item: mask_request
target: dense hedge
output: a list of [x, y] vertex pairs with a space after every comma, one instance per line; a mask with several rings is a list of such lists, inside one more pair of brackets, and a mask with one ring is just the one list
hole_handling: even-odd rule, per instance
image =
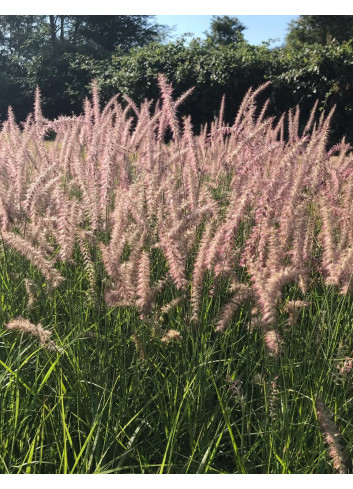
[[172, 43], [166, 44], [153, 43], [146, 47], [130, 51], [129, 55], [114, 55], [109, 68], [102, 71], [96, 65], [93, 72], [101, 87], [105, 99], [117, 92], [125, 93], [135, 100], [142, 102], [144, 98], [155, 99], [159, 98], [159, 90], [157, 82], [157, 73], [163, 73], [174, 86], [176, 96], [193, 86], [195, 90], [180, 110], [181, 115], [191, 112], [193, 122], [196, 126], [203, 122], [212, 120], [218, 114], [221, 98], [226, 93], [227, 105], [226, 118], [231, 121], [245, 93], [252, 86], [257, 86], [265, 81], [267, 69], [270, 61], [271, 53], [267, 46], [252, 46], [244, 42], [236, 47], [229, 45], [217, 45], [208, 41], [192, 40], [188, 46], [184, 38]]
[[196, 127], [202, 122], [211, 121], [218, 112], [222, 95], [226, 94], [226, 119], [231, 122], [244, 95], [250, 86], [257, 86], [266, 81], [271, 80], [272, 84], [262, 95], [263, 99], [270, 97], [269, 114], [277, 116], [300, 103], [303, 113], [303, 122], [317, 99], [319, 102], [318, 116], [322, 110], [329, 110], [336, 104], [336, 110], [332, 125], [331, 142], [337, 141], [344, 135], [353, 142], [353, 91], [352, 87], [353, 73], [353, 47], [351, 42], [342, 43], [332, 42], [326, 45], [315, 44], [292, 48], [270, 49], [268, 42], [256, 47], [245, 42], [235, 45], [218, 45], [209, 40], [194, 39], [188, 44], [184, 38], [168, 44], [153, 43], [143, 48], [131, 50], [128, 55], [116, 53], [109, 64], [93, 63], [83, 57], [71, 66], [77, 70], [80, 66], [88, 80], [88, 73], [98, 79], [104, 98], [108, 98], [117, 92], [125, 93], [137, 101], [158, 97], [157, 73], [162, 73], [174, 84], [176, 96], [192, 86], [196, 89], [180, 110], [181, 115], [191, 112], [193, 122]]
[[195, 127], [206, 121], [212, 121], [218, 112], [222, 94], [226, 95], [226, 120], [231, 122], [244, 95], [250, 86], [255, 87], [270, 79], [272, 84], [262, 95], [263, 99], [270, 97], [268, 114], [277, 116], [300, 103], [304, 121], [317, 99], [319, 100], [319, 111], [328, 110], [336, 104], [336, 110], [332, 125], [331, 142], [337, 142], [344, 134], [353, 143], [353, 91], [352, 87], [353, 73], [353, 42], [338, 43], [334, 40], [326, 45], [315, 44], [271, 49], [268, 42], [256, 47], [240, 41], [237, 45], [220, 45], [208, 40], [181, 38], [167, 44], [153, 43], [141, 48], [135, 48], [127, 52], [118, 51], [109, 59], [97, 59], [88, 55], [65, 52], [60, 59], [60, 76], [55, 76], [54, 63], [58, 60], [43, 59], [43, 66], [29, 66], [27, 70], [31, 70], [26, 79], [24, 67], [16, 80], [1, 75], [0, 84], [4, 90], [0, 96], [0, 106], [2, 119], [6, 102], [11, 102], [19, 119], [24, 117], [24, 108], [28, 108], [33, 87], [37, 82], [43, 91], [44, 111], [49, 117], [80, 111], [82, 97], [89, 95], [89, 82], [93, 77], [98, 80], [104, 102], [118, 92], [127, 94], [137, 102], [158, 97], [157, 73], [163, 73], [174, 86], [176, 96], [194, 85], [195, 90], [180, 110], [180, 115], [190, 113]]

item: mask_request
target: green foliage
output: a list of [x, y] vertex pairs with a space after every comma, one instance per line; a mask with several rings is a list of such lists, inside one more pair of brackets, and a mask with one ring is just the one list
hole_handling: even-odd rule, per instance
[[165, 44], [153, 43], [145, 47], [131, 50], [128, 54], [120, 52], [113, 55], [111, 62], [92, 65], [86, 60], [85, 67], [92, 76], [98, 79], [103, 93], [107, 99], [117, 92], [125, 93], [140, 103], [145, 98], [154, 99], [158, 97], [157, 73], [162, 73], [175, 85], [180, 93], [195, 85], [195, 91], [180, 110], [180, 115], [191, 113], [193, 123], [198, 127], [201, 122], [212, 121], [218, 111], [222, 94], [226, 95], [225, 121], [231, 122], [235, 114], [226, 109], [238, 107], [242, 98], [251, 85], [255, 87], [270, 79], [273, 85], [263, 94], [262, 100], [270, 96], [268, 114], [277, 116], [300, 103], [304, 121], [317, 99], [321, 110], [329, 110], [336, 105], [336, 110], [332, 125], [332, 142], [338, 142], [345, 134], [350, 141], [353, 133], [352, 107], [353, 95], [352, 83], [353, 49], [351, 42], [340, 43], [333, 41], [325, 45], [317, 44], [306, 44], [301, 46], [272, 49], [265, 43], [259, 46], [253, 46], [243, 41], [237, 44], [217, 45], [210, 39], [203, 40], [194, 39], [188, 44], [184, 37], [176, 41]]
[[324, 45], [334, 40], [341, 42], [348, 41], [353, 38], [353, 15], [301, 15], [295, 20], [291, 21], [288, 28], [289, 32], [286, 38], [287, 44], [292, 47], [297, 47], [303, 44], [316, 44], [316, 43]]
[[52, 118], [61, 114], [70, 115], [81, 110], [81, 102], [88, 93], [87, 87], [90, 83], [92, 76], [91, 70], [85, 71], [82, 65], [78, 66], [78, 61], [82, 58], [89, 60], [90, 66], [105, 60], [109, 64], [111, 53], [118, 47], [125, 52], [134, 46], [142, 46], [154, 40], [161, 40], [166, 33], [164, 28], [152, 22], [151, 16], [80, 16], [60, 15], [32, 16], [0, 16], [0, 64], [1, 68], [0, 83], [4, 88], [0, 96], [0, 119], [4, 120], [9, 105], [13, 106], [16, 115], [19, 120], [24, 120], [31, 108], [35, 88], [38, 84], [42, 91], [45, 116]]
[[[251, 85], [255, 86], [263, 83], [266, 70], [266, 62], [269, 58], [270, 52], [266, 46], [252, 46], [244, 42], [239, 43], [236, 47], [232, 45], [217, 45], [210, 39], [204, 40], [194, 39], [187, 45], [185, 37], [167, 44], [154, 43], [143, 48], [131, 50], [128, 55], [119, 53], [112, 58], [112, 65], [109, 70], [105, 70], [98, 79], [104, 92], [112, 94], [118, 92], [125, 93], [141, 103], [145, 97], [156, 99], [159, 94], [157, 79], [158, 73], [162, 73], [177, 86], [178, 95], [192, 86], [196, 87], [195, 91], [186, 102], [180, 113], [191, 113], [193, 122], [198, 125], [205, 120], [211, 121], [218, 112], [221, 97], [225, 92], [227, 100], [227, 105], [234, 107], [238, 106], [244, 94]], [[233, 112], [227, 116], [232, 119], [235, 114]]]
[[244, 95], [251, 86], [256, 87], [270, 79], [273, 85], [262, 95], [260, 102], [270, 96], [268, 115], [277, 116], [300, 103], [304, 120], [317, 99], [321, 110], [336, 109], [332, 124], [331, 142], [338, 142], [344, 134], [352, 142], [353, 127], [352, 114], [353, 93], [352, 82], [353, 48], [349, 39], [353, 37], [353, 16], [302, 16], [291, 24], [286, 47], [271, 49], [269, 42], [254, 47], [243, 40], [244, 27], [235, 16], [214, 17], [206, 40], [181, 38], [169, 43], [162, 42], [165, 32], [161, 26], [153, 24], [148, 16], [0, 16], [0, 120], [5, 119], [9, 105], [13, 106], [17, 120], [24, 120], [32, 105], [35, 87], [39, 85], [42, 91], [44, 115], [51, 118], [81, 112], [82, 100], [88, 95], [90, 82], [94, 77], [99, 82], [103, 103], [118, 92], [128, 95], [138, 102], [159, 97], [157, 74], [162, 72], [177, 88], [177, 95], [195, 85], [194, 92], [180, 109], [180, 116], [190, 112], [194, 126], [199, 127], [201, 123], [212, 121], [218, 113], [221, 97], [226, 94], [225, 120], [231, 122]]
[[[86, 474], [131, 473], [290, 474], [335, 473], [316, 419], [314, 404], [316, 396], [320, 396], [332, 413], [350, 454], [353, 447], [352, 373], [340, 374], [340, 366], [352, 349], [353, 340], [351, 324], [353, 304], [351, 299], [319, 287], [305, 297], [312, 305], [300, 314], [294, 326], [288, 326], [286, 313], [281, 313], [278, 323], [287, 347], [281, 359], [272, 358], [264, 351], [260, 331], [249, 330], [249, 314], [244, 306], [225, 335], [214, 334], [209, 307], [204, 308], [204, 321], [197, 331], [186, 324], [177, 310], [169, 314], [168, 326], [179, 327], [183, 340], [164, 344], [154, 334], [151, 326], [138, 319], [136, 314], [118, 307], [108, 310], [102, 299], [103, 290], [97, 290], [100, 297], [97, 303], [86, 302], [87, 288], [86, 272], [82, 266], [63, 265], [69, 286], [49, 293], [26, 262], [14, 252], [0, 255], [0, 321], [0, 473], [5, 474]], [[21, 315], [52, 330], [55, 342], [62, 347], [62, 351], [49, 351], [39, 345], [35, 338], [2, 328], [15, 315]], [[37, 300], [32, 310], [28, 310], [23, 280], [29, 274], [37, 284]], [[132, 332], [137, 335], [145, 355], [143, 359], [131, 338]], [[288, 290], [288, 298], [296, 291]]]
[[79, 25], [77, 31], [87, 43], [88, 41], [98, 48], [110, 52], [117, 48], [127, 50], [133, 47], [146, 45], [151, 42], [159, 40], [164, 37], [168, 31], [166, 27], [151, 23], [151, 16], [141, 15], [107, 15], [85, 16], [72, 16]]
[[332, 122], [333, 139], [337, 142], [344, 134], [352, 142], [353, 122], [352, 116], [353, 106], [352, 78], [353, 74], [353, 47], [351, 41], [340, 44], [333, 41], [325, 45], [315, 44], [308, 44], [295, 48], [289, 48], [273, 51], [271, 58], [272, 62], [271, 69], [268, 74], [274, 85], [274, 98], [280, 110], [285, 110], [298, 104], [303, 108], [303, 115], [308, 113], [316, 100], [319, 100], [319, 109], [327, 111], [336, 106], [335, 115]]
[[236, 17], [222, 16], [213, 16], [212, 19], [210, 29], [211, 27], [211, 32], [207, 34], [207, 38], [211, 40], [217, 44], [227, 45], [228, 44], [236, 44], [244, 40], [244, 37], [242, 33], [246, 28]]

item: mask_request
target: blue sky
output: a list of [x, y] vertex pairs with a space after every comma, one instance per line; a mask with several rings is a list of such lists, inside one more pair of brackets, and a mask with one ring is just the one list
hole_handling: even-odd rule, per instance
[[[244, 32], [245, 39], [251, 44], [259, 44], [270, 39], [280, 39], [272, 45], [279, 45], [283, 42], [287, 32], [286, 29], [291, 19], [297, 18], [297, 15], [236, 15], [239, 19], [247, 28]], [[187, 32], [192, 32], [195, 37], [204, 37], [204, 31], [209, 30], [212, 15], [156, 15], [156, 19], [159, 24], [167, 25], [176, 27], [172, 37], [174, 39]]]
[[281, 0], [251, 0], [251, 2], [235, 2], [235, 0], [202, 0], [202, 2], [193, 2], [189, 0], [177, 0], [177, 2], [167, 2], [163, 0], [135, 0], [131, 2], [118, 2], [110, 0], [99, 0], [99, 2], [87, 2], [87, 0], [62, 0], [58, 2], [48, 3], [48, 0], [17, 0], [13, 2], [1, 2], [0, 11], [1, 15], [57, 14], [86, 15], [137, 15], [142, 14], [146, 15], [187, 16], [191, 15], [200, 16], [204, 14], [208, 18], [210, 14], [221, 15], [235, 15], [244, 17], [269, 16], [287, 16], [320, 14], [325, 15], [353, 14], [353, 3], [346, 0], [335, 0], [335, 2], [324, 2], [320, 0], [297, 0], [293, 2], [285, 2]]

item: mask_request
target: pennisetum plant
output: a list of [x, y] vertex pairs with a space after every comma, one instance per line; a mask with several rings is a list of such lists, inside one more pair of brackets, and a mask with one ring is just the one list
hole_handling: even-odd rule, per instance
[[[16, 124], [11, 109], [1, 132], [0, 169], [0, 222], [3, 243], [28, 259], [53, 287], [66, 287], [59, 265], [73, 262], [75, 248], [81, 251], [85, 265], [91, 294], [99, 293], [87, 239], [97, 246], [108, 281], [105, 294], [108, 306], [136, 308], [144, 319], [157, 307], [162, 311], [182, 294], [193, 321], [199, 320], [205, 274], [218, 283], [228, 284], [226, 290], [214, 289], [223, 295], [233, 291], [230, 301], [220, 300], [221, 307], [214, 319], [216, 331], [223, 332], [230, 326], [236, 312], [244, 303], [259, 308], [265, 344], [273, 356], [280, 351], [282, 340], [276, 324], [278, 306], [285, 286], [297, 284], [304, 295], [308, 289], [310, 273], [322, 274], [327, 285], [336, 285], [343, 294], [352, 290], [353, 256], [352, 248], [353, 222], [350, 218], [353, 174], [353, 166], [347, 143], [336, 146], [339, 155], [334, 166], [325, 146], [332, 112], [314, 125], [315, 107], [304, 129], [300, 134], [299, 109], [287, 115], [288, 141], [283, 138], [285, 118], [276, 121], [266, 117], [267, 104], [258, 112], [255, 98], [268, 84], [247, 92], [232, 125], [224, 124], [224, 98], [218, 118], [196, 135], [189, 116], [180, 124], [177, 109], [193, 89], [174, 100], [172, 87], [162, 74], [158, 79], [162, 99], [153, 107], [152, 101], [145, 101], [139, 108], [127, 95], [122, 103], [117, 95], [102, 109], [97, 82], [92, 83], [92, 101], [85, 99], [82, 116], [62, 117], [50, 122], [43, 116], [40, 106], [40, 90], [36, 91], [34, 113], [21, 128]], [[153, 257], [156, 249], [164, 259], [164, 271], [155, 279]], [[176, 292], [164, 302], [164, 289], [169, 285]], [[44, 137], [50, 131], [56, 132], [55, 142], [47, 143]], [[167, 130], [171, 132], [171, 140], [165, 140]], [[321, 260], [311, 259], [319, 253]]]

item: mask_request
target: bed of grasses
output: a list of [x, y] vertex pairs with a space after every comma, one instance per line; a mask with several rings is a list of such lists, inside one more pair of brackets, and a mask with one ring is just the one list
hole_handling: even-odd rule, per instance
[[[299, 135], [299, 109], [276, 122], [266, 119], [255, 103], [256, 92], [249, 91], [232, 127], [224, 125], [221, 112], [214, 124], [194, 136], [189, 118], [180, 126], [175, 113], [184, 96], [175, 102], [166, 80], [160, 76], [161, 100], [154, 108], [147, 102], [139, 108], [127, 97], [125, 109], [114, 99], [102, 111], [94, 84], [92, 102], [86, 100], [82, 117], [46, 121], [40, 110], [40, 95], [37, 91], [35, 110], [20, 130], [11, 113], [0, 134], [0, 219], [1, 225], [0, 280], [0, 473], [7, 473], [262, 474], [350, 473], [353, 449], [353, 365], [352, 236], [353, 159], [344, 141], [335, 148], [325, 148], [330, 116], [314, 123], [314, 112], [304, 131]], [[55, 143], [47, 144], [44, 139], [50, 130], [56, 133]]]

